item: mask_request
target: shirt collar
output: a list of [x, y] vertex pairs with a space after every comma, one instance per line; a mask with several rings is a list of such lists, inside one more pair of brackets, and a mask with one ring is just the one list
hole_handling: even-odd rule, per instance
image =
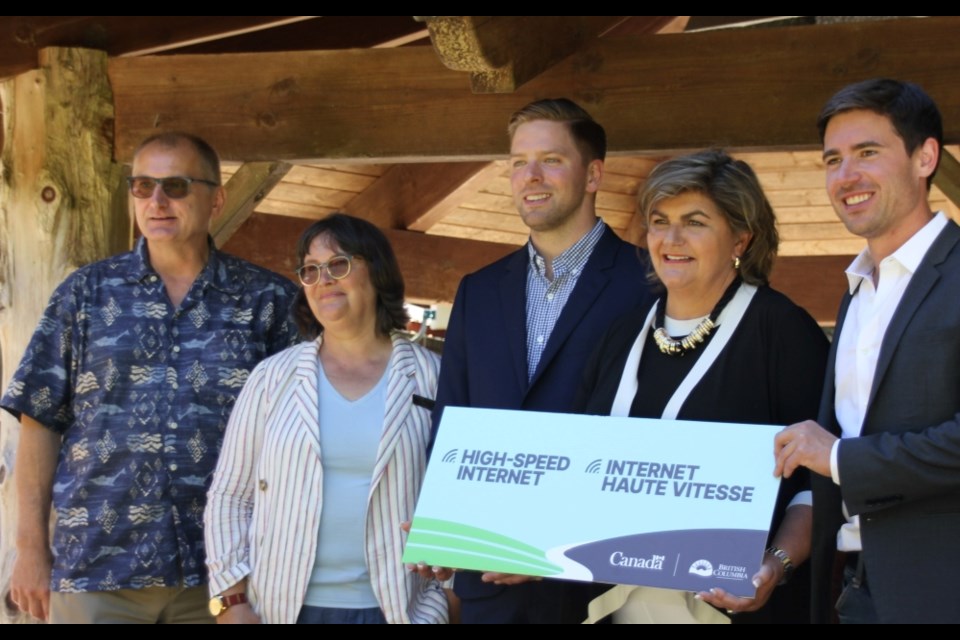
[[[210, 286], [226, 292], [234, 291], [241, 286], [239, 280], [233, 272], [227, 268], [221, 253], [216, 247], [212, 238], [208, 236], [209, 257], [207, 263], [198, 275], [195, 282], [203, 286]], [[133, 270], [130, 276], [131, 280], [139, 282], [158, 277], [156, 272], [150, 263], [148, 248], [145, 237], [140, 237], [136, 242], [133, 253], [135, 257]]]
[[[601, 218], [597, 218], [595, 226], [573, 245], [554, 259], [552, 263], [552, 268], [555, 277], [568, 273], [579, 274], [583, 269], [590, 257], [594, 248], [602, 236], [605, 226]], [[528, 241], [527, 246], [530, 265], [540, 276], [545, 276], [545, 262], [533, 245], [532, 241]]]
[[[918, 268], [921, 262], [937, 237], [949, 221], [942, 211], [936, 214], [933, 218], [885, 260], [893, 260], [897, 262], [912, 275]], [[854, 260], [846, 270], [850, 294], [853, 295], [864, 279], [871, 277], [876, 266], [869, 252], [869, 248], [865, 248]]]

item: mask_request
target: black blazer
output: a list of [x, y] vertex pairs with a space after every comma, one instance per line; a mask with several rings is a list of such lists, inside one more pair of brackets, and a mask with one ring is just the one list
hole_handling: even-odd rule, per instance
[[[830, 586], [837, 532], [842, 523], [841, 496], [851, 515], [860, 515], [863, 556], [869, 585], [881, 622], [960, 622], [960, 600], [956, 593], [956, 579], [960, 566], [956, 549], [960, 536], [960, 300], [960, 228], [951, 221], [934, 242], [910, 282], [883, 339], [861, 437], [844, 440], [838, 450], [839, 488], [831, 480], [812, 473], [815, 505], [812, 559], [813, 583], [813, 621], [828, 622], [834, 612]], [[848, 292], [842, 302], [837, 323], [838, 330], [830, 354], [819, 420], [820, 424], [837, 435], [841, 434], [834, 410], [836, 348], [851, 297]]]
[[[824, 333], [809, 314], [780, 293], [767, 287], [760, 287], [737, 328], [706, 374], [692, 390], [678, 413], [678, 419], [744, 423], [788, 425], [815, 417], [822, 391], [828, 346]], [[619, 319], [599, 344], [586, 369], [577, 402], [582, 412], [597, 415], [609, 415], [629, 352], [644, 324], [647, 314], [646, 310]], [[734, 616], [734, 623], [800, 623], [809, 620], [809, 575], [807, 567], [802, 565], [789, 584], [777, 588], [764, 608], [756, 612]], [[809, 475], [802, 469], [782, 484], [771, 525], [771, 538], [778, 529], [789, 503], [798, 492], [809, 488]], [[676, 389], [653, 377], [655, 384], [639, 388], [637, 393], [654, 394], [665, 405]], [[647, 381], [657, 373], [657, 361], [640, 360]], [[773, 469], [773, 457], [755, 461], [759, 467]]]
[[[614, 318], [649, 302], [650, 295], [645, 278], [647, 263], [645, 253], [620, 239], [607, 227], [590, 257], [553, 330], [532, 380], [528, 382], [526, 351], [526, 284], [529, 259], [527, 246], [461, 280], [446, 334], [433, 427], [438, 429], [443, 408], [448, 405], [470, 407], [559, 412], [570, 412], [587, 357]], [[563, 619], [560, 600], [563, 596], [555, 581], [527, 583], [523, 588], [497, 586], [480, 582], [479, 574], [464, 572], [456, 575], [455, 590], [464, 601], [464, 619], [469, 619], [471, 599], [492, 598], [485, 622], [512, 622], [510, 611], [518, 609], [515, 598], [526, 598], [540, 611], [530, 611], [528, 620], [554, 622]], [[553, 588], [557, 595], [545, 593]]]

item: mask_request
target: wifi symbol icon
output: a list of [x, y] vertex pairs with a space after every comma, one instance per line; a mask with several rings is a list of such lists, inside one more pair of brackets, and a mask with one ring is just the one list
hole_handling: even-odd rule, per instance
[[455, 462], [458, 455], [458, 449], [454, 449], [447, 452], [442, 458], [443, 463]]
[[597, 459], [588, 464], [584, 472], [591, 474], [595, 474], [599, 473], [602, 465], [602, 459]]

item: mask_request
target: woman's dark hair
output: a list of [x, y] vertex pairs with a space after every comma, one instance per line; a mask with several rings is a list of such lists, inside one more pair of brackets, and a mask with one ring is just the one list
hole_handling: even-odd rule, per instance
[[[302, 266], [314, 240], [319, 237], [326, 237], [331, 245], [335, 245], [346, 255], [359, 256], [364, 260], [377, 296], [376, 333], [382, 336], [389, 336], [393, 331], [404, 329], [409, 321], [409, 316], [404, 306], [404, 281], [392, 248], [383, 232], [370, 222], [341, 212], [335, 212], [314, 223], [302, 233], [297, 245], [297, 267]], [[293, 301], [292, 316], [302, 337], [312, 340], [319, 336], [323, 328], [311, 310], [302, 286]]]

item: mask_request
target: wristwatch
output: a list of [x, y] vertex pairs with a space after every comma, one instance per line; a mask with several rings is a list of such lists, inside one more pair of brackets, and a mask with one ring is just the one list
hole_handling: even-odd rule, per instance
[[778, 585], [783, 585], [787, 583], [792, 576], [795, 570], [795, 567], [791, 559], [787, 553], [778, 547], [772, 546], [766, 549], [766, 553], [771, 554], [781, 562], [783, 569], [783, 576]]
[[223, 614], [230, 607], [248, 602], [246, 594], [242, 592], [229, 595], [217, 595], [210, 599], [208, 605], [208, 610], [213, 617], [217, 617]]

